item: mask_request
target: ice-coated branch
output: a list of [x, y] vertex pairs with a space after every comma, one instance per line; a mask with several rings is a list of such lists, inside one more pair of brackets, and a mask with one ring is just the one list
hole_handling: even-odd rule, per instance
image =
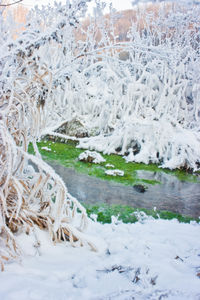
[[[76, 1], [69, 9], [63, 8], [58, 4], [52, 9], [48, 7], [40, 10], [31, 11], [32, 16], [26, 30], [19, 35], [16, 40], [13, 40], [9, 30], [9, 25], [2, 18], [1, 37], [4, 41], [0, 46], [1, 63], [0, 68], [0, 83], [1, 87], [0, 98], [0, 213], [0, 264], [3, 271], [5, 262], [16, 257], [20, 251], [17, 245], [15, 233], [20, 230], [34, 233], [35, 225], [41, 229], [47, 229], [53, 242], [70, 241], [73, 246], [82, 245], [88, 245], [92, 250], [96, 250], [95, 246], [83, 233], [87, 226], [87, 213], [80, 203], [69, 194], [65, 185], [62, 180], [42, 159], [38, 151], [36, 142], [41, 136], [42, 129], [46, 127], [51, 117], [55, 118], [50, 114], [53, 110], [57, 116], [59, 111], [54, 110], [57, 105], [55, 98], [55, 92], [58, 88], [57, 83], [58, 78], [52, 76], [53, 70], [58, 68], [63, 58], [71, 60], [71, 54], [64, 51], [66, 46], [68, 51], [73, 42], [72, 21], [78, 18], [87, 1]], [[28, 146], [32, 143], [36, 156], [28, 155]], [[48, 23], [48, 32], [41, 27], [41, 23], [45, 26], [44, 20]], [[52, 10], [55, 17], [58, 12], [57, 20], [47, 17], [52, 17]], [[62, 36], [66, 29], [67, 36]], [[55, 47], [61, 51], [56, 53]], [[49, 56], [51, 58], [48, 64]]]
[[23, 2], [23, 0], [19, 0], [11, 3], [5, 4], [1, 4], [0, 2], [0, 7], [6, 7], [17, 4], [21, 2]]

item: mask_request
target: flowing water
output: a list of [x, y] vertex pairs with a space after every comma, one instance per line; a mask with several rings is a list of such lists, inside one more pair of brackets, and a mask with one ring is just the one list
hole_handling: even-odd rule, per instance
[[164, 173], [164, 172], [137, 171], [138, 178], [149, 179], [154, 179], [160, 181], [162, 184], [150, 185], [144, 193], [131, 186], [124, 186], [120, 184], [100, 179], [94, 177], [79, 173], [72, 169], [57, 164], [53, 162], [49, 162], [49, 163], [61, 177], [67, 186], [69, 193], [80, 201], [89, 204], [103, 203], [112, 204], [119, 204], [128, 205], [134, 207], [152, 209], [155, 207], [159, 210], [166, 210], [190, 216], [196, 218], [200, 217], [200, 179], [198, 183], [182, 181], [178, 180], [176, 176]]

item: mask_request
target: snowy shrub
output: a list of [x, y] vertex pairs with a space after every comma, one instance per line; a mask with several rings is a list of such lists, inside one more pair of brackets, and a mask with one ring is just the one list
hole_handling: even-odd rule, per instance
[[[138, 15], [138, 22], [134, 23], [129, 32], [129, 42], [113, 45], [129, 52], [129, 61], [119, 61], [107, 52], [106, 58], [91, 65], [89, 69], [88, 99], [84, 102], [89, 105], [85, 118], [91, 126], [99, 127], [99, 135], [80, 141], [80, 147], [98, 150], [108, 154], [117, 152], [122, 155], [126, 155], [126, 160], [131, 161], [149, 163], [157, 163], [166, 168], [190, 168], [195, 170], [199, 168], [200, 158], [200, 136], [199, 132], [200, 116], [200, 84], [199, 69], [200, 65], [199, 38], [199, 7], [190, 7], [174, 6], [166, 13], [164, 5], [160, 5], [159, 16]], [[143, 28], [138, 29], [138, 25], [145, 17], [146, 23]]]
[[[76, 199], [71, 196], [61, 178], [43, 161], [37, 148], [36, 141], [40, 138], [42, 129], [46, 127], [47, 121], [50, 115], [54, 117], [52, 108], [56, 107], [53, 96], [56, 83], [52, 74], [57, 71], [60, 58], [56, 56], [56, 47], [60, 48], [64, 56], [64, 49], [61, 42], [62, 38], [61, 34], [65, 19], [67, 23], [67, 32], [70, 36], [70, 31], [75, 25], [80, 14], [84, 12], [86, 1], [75, 1], [72, 6], [69, 2], [64, 9], [58, 4], [53, 8], [48, 7], [41, 10], [36, 9], [30, 13], [29, 19], [31, 23], [27, 24], [26, 30], [14, 41], [11, 36], [10, 23], [5, 21], [1, 13], [0, 16], [1, 32], [0, 37], [3, 42], [0, 45], [0, 82], [1, 88], [0, 93], [0, 264], [3, 271], [3, 262], [15, 257], [21, 253], [16, 242], [14, 233], [23, 229], [28, 233], [34, 230], [36, 224], [41, 229], [47, 229], [53, 242], [69, 241], [74, 245], [88, 245], [95, 250], [95, 246], [82, 234], [87, 225], [87, 215], [85, 210]], [[32, 142], [36, 156], [28, 155], [28, 146]], [[69, 36], [68, 44], [73, 43]], [[63, 20], [58, 14], [62, 12]], [[76, 220], [76, 226], [72, 223]], [[60, 113], [55, 110], [55, 114]]]
[[[56, 48], [57, 60], [52, 66], [55, 85], [51, 97], [51, 101], [46, 112], [46, 124], [43, 134], [50, 133], [60, 124], [64, 121], [69, 121], [75, 118], [80, 119], [85, 125], [90, 136], [89, 138], [80, 139], [79, 147], [92, 150], [102, 151], [106, 153], [118, 153], [126, 156], [127, 161], [150, 163], [158, 163], [162, 167], [173, 169], [183, 167], [198, 170], [200, 160], [200, 137], [199, 133], [200, 115], [200, 105], [199, 96], [200, 86], [199, 69], [200, 65], [199, 48], [199, 6], [183, 4], [161, 4], [154, 10], [138, 11], [136, 20], [130, 28], [126, 42], [118, 42], [114, 32], [115, 18], [112, 10], [109, 24], [100, 14], [96, 16], [96, 23], [91, 19], [88, 28], [84, 32], [85, 38], [77, 43], [71, 31], [74, 41], [70, 49], [70, 59], [63, 56], [61, 49], [66, 48], [66, 39], [62, 41], [60, 47]], [[119, 59], [124, 52], [129, 53], [127, 61]], [[70, 33], [63, 32], [63, 38]], [[48, 62], [53, 60], [50, 55]]]
[[[29, 78], [30, 69], [35, 68], [41, 79], [36, 75], [37, 84], [38, 88], [34, 87], [31, 95], [37, 98], [37, 102], [41, 112], [40, 116], [41, 120], [39, 131], [39, 135], [51, 134], [62, 124], [70, 124], [74, 120], [81, 120], [83, 134], [73, 133], [80, 141], [79, 147], [92, 150], [102, 151], [106, 153], [118, 153], [126, 156], [127, 161], [150, 163], [158, 163], [162, 167], [173, 169], [182, 167], [198, 170], [200, 160], [200, 137], [199, 133], [200, 115], [200, 105], [199, 96], [200, 86], [199, 69], [200, 65], [199, 38], [199, 6], [187, 4], [183, 2], [176, 4], [163, 3], [153, 7], [137, 11], [137, 18], [132, 24], [125, 42], [119, 42], [115, 32], [115, 24], [118, 18], [111, 7], [109, 20], [102, 17], [101, 11], [105, 5], [98, 2], [96, 12], [96, 19], [91, 18], [87, 28], [81, 28], [81, 18], [85, 10], [85, 1], [75, 1], [70, 4], [68, 0], [66, 7], [57, 6], [33, 11], [30, 16], [31, 23], [27, 25], [27, 29], [18, 40], [20, 44], [20, 66], [19, 72], [26, 73]], [[127, 60], [120, 60], [120, 53], [128, 53]], [[83, 38], [77, 41], [76, 31], [82, 32]], [[49, 76], [48, 87], [42, 82]], [[9, 47], [14, 48], [19, 48], [13, 42]]]

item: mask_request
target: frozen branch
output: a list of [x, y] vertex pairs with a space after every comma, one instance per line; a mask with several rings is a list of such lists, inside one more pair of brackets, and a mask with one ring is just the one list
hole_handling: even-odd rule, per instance
[[17, 1], [12, 3], [6, 4], [0, 4], [0, 7], [7, 7], [13, 5], [14, 5], [23, 1], [24, 0], [19, 0]]

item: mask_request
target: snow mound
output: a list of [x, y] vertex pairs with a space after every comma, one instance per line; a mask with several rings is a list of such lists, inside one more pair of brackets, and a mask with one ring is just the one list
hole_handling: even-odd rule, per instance
[[98, 153], [94, 151], [93, 152], [91, 151], [88, 150], [84, 151], [84, 152], [80, 154], [78, 159], [81, 161], [93, 163], [98, 164], [102, 162], [103, 162], [107, 161]]
[[105, 174], [112, 176], [124, 176], [124, 171], [116, 169], [114, 170], [107, 170], [106, 169]]
[[109, 164], [104, 165], [108, 168], [114, 168], [114, 165], [108, 163]]
[[51, 149], [45, 146], [46, 147], [41, 147], [42, 150], [47, 150], [45, 151], [51, 152]]

